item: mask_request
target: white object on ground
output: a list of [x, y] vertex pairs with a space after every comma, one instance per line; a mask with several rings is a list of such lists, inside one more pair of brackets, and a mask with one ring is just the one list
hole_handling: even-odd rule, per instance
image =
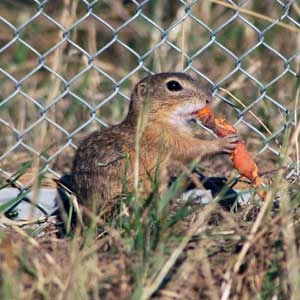
[[[192, 189], [182, 194], [182, 200], [185, 201], [192, 201], [193, 203], [206, 204], [211, 203], [214, 199], [212, 195], [210, 190], [198, 189]], [[242, 206], [250, 203], [250, 200], [253, 195], [254, 194], [249, 191], [237, 190], [234, 191], [238, 194], [237, 200], [238, 204]]]
[[[57, 203], [57, 199], [58, 195], [56, 189], [44, 188], [40, 188], [38, 191], [36, 204], [33, 198], [34, 196], [32, 191], [27, 194], [12, 210], [12, 213], [10, 217], [13, 220], [36, 220], [44, 218], [50, 216], [56, 212], [58, 206]], [[182, 194], [181, 201], [191, 201], [195, 203], [203, 204], [207, 204], [213, 201], [213, 198], [210, 190], [198, 189], [193, 189]], [[5, 188], [0, 191], [0, 206], [5, 203], [16, 198], [20, 195], [20, 191], [16, 188]], [[248, 191], [244, 192], [242, 191], [238, 191], [238, 204], [243, 205], [249, 204], [252, 194], [252, 193]]]
[[[36, 199], [33, 199], [34, 196], [32, 191], [25, 195], [23, 200], [22, 200], [15, 206], [11, 210], [10, 218], [13, 220], [37, 220], [51, 215], [57, 210], [57, 206], [56, 197], [57, 193], [55, 189], [45, 188], [40, 188], [38, 192]], [[11, 200], [15, 199], [22, 193], [16, 188], [5, 188], [0, 191], [0, 205], [4, 204]]]

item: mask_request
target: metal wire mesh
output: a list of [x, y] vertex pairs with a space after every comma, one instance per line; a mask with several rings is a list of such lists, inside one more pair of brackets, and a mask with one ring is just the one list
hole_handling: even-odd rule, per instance
[[[69, 156], [69, 149], [75, 149], [82, 134], [100, 126], [108, 126], [124, 116], [132, 85], [140, 76], [158, 71], [182, 70], [202, 79], [211, 89], [216, 98], [225, 101], [224, 114], [230, 114], [242, 131], [257, 139], [257, 151], [279, 154], [275, 141], [281, 140], [287, 128], [294, 125], [294, 93], [299, 75], [300, 48], [299, 43], [299, 6], [293, 1], [273, 1], [263, 4], [253, 1], [156, 1], [152, 0], [134, 1], [73, 1], [69, 0], [41, 1], [33, 0], [17, 5], [10, 1], [3, 1], [0, 13], [0, 80], [1, 84], [0, 123], [1, 144], [0, 151], [0, 172], [7, 178], [21, 165], [17, 161], [22, 161], [22, 154], [41, 157], [44, 169], [58, 176], [57, 159], [61, 156]], [[259, 117], [269, 128], [270, 132], [252, 114]], [[236, 98], [243, 99], [243, 106], [236, 102]], [[252, 13], [258, 8], [261, 12]]]

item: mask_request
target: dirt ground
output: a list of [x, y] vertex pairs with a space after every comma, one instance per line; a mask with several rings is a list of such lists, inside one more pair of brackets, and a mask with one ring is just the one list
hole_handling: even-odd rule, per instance
[[[227, 292], [231, 295], [229, 299], [252, 299], [259, 293], [263, 299], [270, 299], [274, 291], [286, 299], [290, 287], [287, 282], [289, 263], [287, 247], [288, 241], [283, 229], [291, 220], [289, 215], [281, 214], [273, 210], [265, 218], [254, 235], [249, 235], [259, 212], [259, 206], [252, 204], [234, 213], [226, 212], [217, 206], [186, 244], [179, 256], [153, 296], [153, 299], [220, 299]], [[20, 228], [13, 225], [0, 231], [0, 260], [1, 282], [4, 287], [8, 280], [21, 299], [38, 299], [63, 297], [67, 300], [74, 295], [76, 300], [80, 294], [91, 299], [130, 299], [137, 286], [136, 270], [145, 263], [138, 253], [127, 250], [121, 229], [108, 226], [102, 234], [88, 243], [85, 236], [77, 235], [73, 238], [58, 238], [55, 219], [47, 222], [43, 230], [35, 237], [30, 236], [31, 227]], [[204, 208], [199, 208], [194, 214], [178, 224], [174, 230], [177, 234], [185, 236], [201, 216]], [[295, 210], [294, 219], [295, 246], [299, 252], [300, 240], [300, 228], [299, 215]], [[180, 242], [168, 241], [163, 259], [167, 261]], [[241, 256], [247, 242], [251, 243], [245, 254]], [[241, 264], [237, 265], [241, 259]]]

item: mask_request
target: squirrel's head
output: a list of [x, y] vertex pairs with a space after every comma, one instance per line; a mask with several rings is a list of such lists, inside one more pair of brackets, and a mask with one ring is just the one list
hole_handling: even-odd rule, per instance
[[197, 112], [210, 103], [212, 100], [211, 94], [204, 90], [200, 83], [189, 75], [182, 73], [161, 73], [148, 76], [141, 80], [136, 86], [132, 95], [129, 109], [128, 118], [134, 117], [135, 118], [145, 112], [149, 121], [173, 122], [176, 124], [185, 122], [195, 118]]

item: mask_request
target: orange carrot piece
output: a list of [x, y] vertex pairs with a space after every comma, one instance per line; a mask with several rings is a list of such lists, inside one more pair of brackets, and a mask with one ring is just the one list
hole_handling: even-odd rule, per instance
[[215, 118], [214, 113], [208, 106], [205, 106], [205, 107], [201, 109], [201, 110], [197, 112], [197, 114], [200, 120], [204, 120], [202, 119], [205, 118], [208, 116], [213, 116], [211, 117]]
[[215, 132], [219, 137], [223, 137], [229, 135], [229, 134], [233, 134], [237, 133], [237, 131], [232, 125], [225, 121], [225, 119], [221, 118], [215, 118], [214, 123], [215, 121]]
[[[236, 148], [232, 153], [231, 158], [233, 165], [238, 171], [241, 175], [249, 179], [253, 185], [258, 187], [262, 186], [262, 182], [258, 174], [258, 168], [255, 162], [246, 148], [244, 141], [239, 141]], [[220, 137], [224, 137], [228, 135], [237, 133], [237, 130], [229, 123], [225, 119], [219, 118], [215, 118], [214, 112], [210, 108], [206, 106], [197, 113], [198, 117], [200, 121], [201, 121], [210, 128]], [[266, 191], [259, 191], [258, 194], [263, 200], [266, 195]]]

